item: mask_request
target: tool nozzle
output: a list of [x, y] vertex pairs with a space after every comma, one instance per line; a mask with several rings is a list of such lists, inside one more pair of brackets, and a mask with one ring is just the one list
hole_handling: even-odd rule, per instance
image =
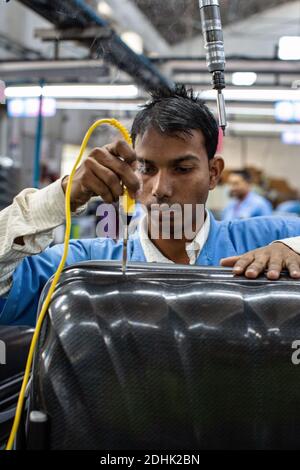
[[123, 245], [123, 250], [122, 267], [122, 273], [124, 274], [126, 273], [127, 259], [127, 239], [124, 238]]
[[124, 187], [124, 193], [122, 201], [122, 205], [120, 210], [120, 214], [123, 220], [124, 229], [123, 246], [122, 267], [122, 271], [124, 275], [126, 273], [127, 261], [127, 249], [129, 233], [129, 226], [132, 216], [134, 212], [135, 202], [130, 196], [127, 189]]
[[219, 126], [222, 128], [223, 132], [224, 137], [227, 124], [226, 113], [224, 96], [222, 92], [222, 90], [218, 90], [217, 97], [218, 112], [219, 118]]

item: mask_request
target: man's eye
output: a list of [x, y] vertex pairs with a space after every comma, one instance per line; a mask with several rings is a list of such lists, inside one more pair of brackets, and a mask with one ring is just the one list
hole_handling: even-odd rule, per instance
[[175, 167], [175, 171], [179, 173], [186, 173], [190, 172], [193, 168], [189, 167]]

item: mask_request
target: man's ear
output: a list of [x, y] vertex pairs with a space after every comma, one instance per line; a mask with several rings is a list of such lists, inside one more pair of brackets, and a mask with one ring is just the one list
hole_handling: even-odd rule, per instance
[[213, 159], [209, 160], [209, 167], [210, 179], [209, 190], [213, 190], [215, 188], [219, 181], [225, 166], [223, 158], [217, 155], [213, 158]]

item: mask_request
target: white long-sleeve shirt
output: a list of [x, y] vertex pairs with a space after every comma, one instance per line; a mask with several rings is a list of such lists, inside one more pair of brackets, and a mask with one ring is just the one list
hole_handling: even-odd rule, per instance
[[[32, 188], [25, 189], [15, 197], [12, 204], [0, 212], [0, 297], [9, 291], [12, 283], [12, 276], [14, 271], [17, 266], [25, 257], [40, 253], [51, 244], [54, 238], [54, 229], [65, 222], [65, 195], [61, 185], [61, 178], [55, 182], [44, 188], [39, 190]], [[18, 237], [22, 237], [24, 242], [23, 246], [14, 242]], [[75, 211], [78, 214], [85, 210], [86, 206], [84, 206]]]
[[[65, 196], [61, 184], [61, 179], [40, 190], [29, 188], [22, 191], [15, 197], [12, 204], [0, 212], [0, 296], [6, 294], [11, 288], [13, 272], [22, 259], [28, 256], [40, 253], [53, 242], [53, 236], [54, 228], [64, 223], [65, 217]], [[206, 224], [202, 227], [201, 237], [195, 236], [195, 242], [188, 245], [187, 250], [191, 263], [194, 264], [196, 257], [196, 253], [192, 253], [194, 249], [198, 255], [204, 243], [198, 243], [197, 239], [206, 239], [209, 231], [209, 218], [206, 218]], [[150, 239], [143, 243], [143, 247], [147, 261], [161, 261], [163, 256], [152, 243]], [[300, 254], [300, 235], [299, 237], [283, 239], [281, 241], [296, 252]], [[24, 245], [15, 244], [15, 240], [19, 237], [23, 237]], [[80, 208], [76, 213], [82, 212], [85, 208]]]

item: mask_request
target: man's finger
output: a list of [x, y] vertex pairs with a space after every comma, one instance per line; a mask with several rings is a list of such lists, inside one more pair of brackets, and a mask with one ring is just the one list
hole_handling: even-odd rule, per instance
[[234, 257], [229, 257], [221, 259], [220, 261], [220, 265], [226, 267], [230, 267], [234, 266], [234, 265], [240, 258], [240, 256], [232, 256]]
[[252, 263], [254, 259], [254, 255], [252, 253], [248, 253], [242, 256], [236, 256], [228, 258], [226, 258], [221, 260], [221, 264], [222, 266], [233, 267], [233, 273], [237, 275], [242, 274], [244, 273], [246, 268]]
[[109, 188], [113, 196], [114, 200], [116, 200], [123, 194], [123, 190], [118, 177], [115, 173], [108, 168], [100, 164], [91, 158], [89, 161], [90, 162], [91, 170], [96, 177], [102, 182]]
[[265, 270], [268, 264], [269, 258], [267, 255], [262, 255], [264, 256], [256, 257], [254, 260], [247, 268], [245, 272], [245, 276], [248, 278], [252, 278], [250, 279], [256, 278]]
[[287, 269], [288, 269], [291, 278], [300, 279], [300, 262], [299, 262], [292, 257], [287, 259], [285, 263]]
[[140, 182], [133, 170], [129, 165], [127, 161], [122, 161], [109, 152], [107, 146], [104, 148], [94, 149], [90, 155], [90, 158], [92, 158], [102, 165], [103, 165], [116, 173], [128, 189], [134, 194], [139, 190], [140, 186]]
[[134, 150], [123, 140], [118, 140], [117, 142], [105, 145], [105, 147], [109, 152], [115, 156], [123, 158], [128, 164], [133, 163], [136, 159], [136, 155]]
[[233, 273], [237, 275], [245, 273], [245, 272], [249, 265], [253, 262], [254, 258], [254, 254], [250, 253], [248, 253], [240, 258], [235, 264], [233, 267]]
[[280, 274], [283, 268], [284, 262], [284, 261], [283, 257], [273, 256], [271, 256], [267, 268], [267, 272], [266, 277], [271, 280], [277, 280], [280, 276]]
[[88, 191], [90, 191], [95, 195], [101, 195], [101, 196], [105, 202], [110, 203], [114, 202], [115, 198], [110, 188], [91, 171], [89, 175], [86, 187], [88, 188]]

